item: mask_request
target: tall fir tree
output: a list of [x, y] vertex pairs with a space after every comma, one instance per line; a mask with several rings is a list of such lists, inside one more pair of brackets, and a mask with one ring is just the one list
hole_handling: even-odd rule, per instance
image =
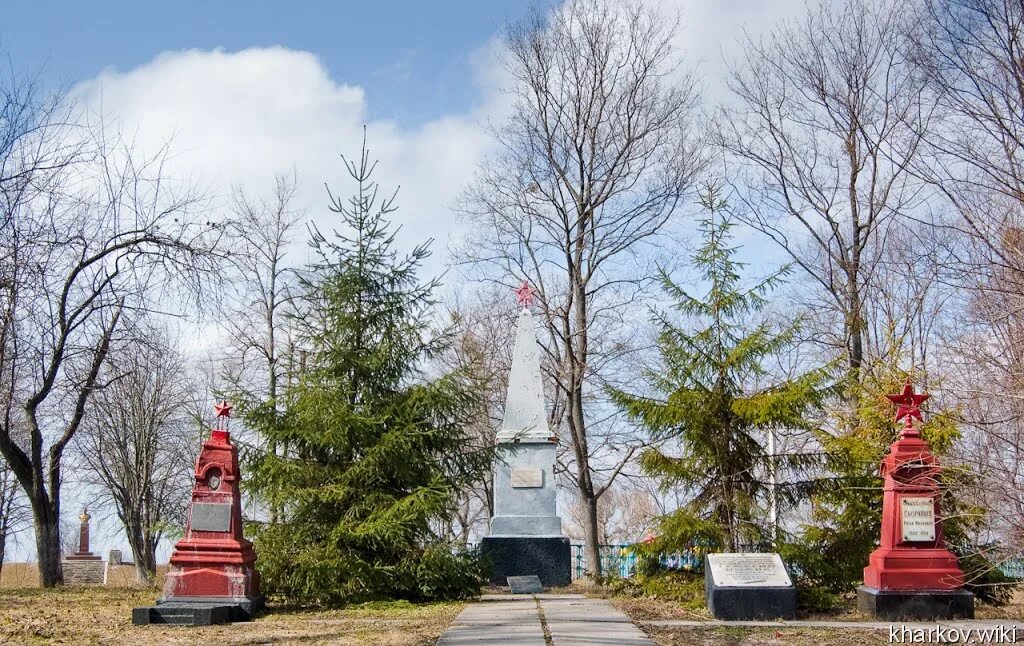
[[797, 502], [803, 482], [785, 481], [771, 487], [771, 473], [784, 470], [789, 473], [810, 467], [814, 457], [803, 454], [770, 455], [767, 449], [768, 433], [813, 428], [813, 419], [831, 390], [828, 367], [814, 368], [796, 376], [775, 379], [765, 366], [768, 360], [785, 352], [794, 342], [800, 323], [776, 324], [767, 315], [754, 325], [747, 323], [767, 306], [767, 295], [784, 279], [787, 267], [747, 288], [742, 285], [740, 273], [743, 264], [735, 260], [736, 248], [729, 246], [732, 225], [725, 213], [726, 204], [716, 186], [708, 185], [699, 200], [709, 215], [699, 223], [704, 243], [691, 260], [708, 287], [701, 298], [688, 293], [663, 272], [662, 285], [684, 321], [676, 322], [670, 314], [658, 313], [660, 365], [648, 374], [651, 390], [661, 395], [647, 396], [612, 393], [629, 417], [646, 428], [654, 445], [640, 457], [645, 473], [659, 478], [664, 488], [679, 488], [690, 493], [688, 503], [658, 520], [658, 537], [651, 547], [654, 552], [684, 549], [694, 542], [737, 550], [741, 545], [768, 541], [773, 530], [767, 521], [772, 495], [778, 505]]
[[252, 487], [278, 514], [255, 534], [264, 589], [294, 602], [327, 605], [381, 598], [420, 600], [464, 597], [478, 592], [481, 579], [477, 561], [441, 542], [434, 531], [453, 513], [455, 493], [488, 466], [491, 457], [484, 451], [466, 451], [465, 429], [477, 396], [462, 375], [454, 372], [430, 379], [423, 371], [451, 339], [447, 332], [432, 332], [431, 315], [437, 281], [420, 282], [416, 273], [429, 252], [427, 242], [401, 258], [395, 250], [395, 230], [389, 224], [396, 194], [380, 200], [365, 142], [358, 162], [344, 161], [357, 189], [347, 201], [330, 194], [331, 210], [340, 216], [343, 226], [329, 238], [314, 227], [311, 242], [317, 260], [303, 277], [304, 295], [297, 324], [306, 353], [303, 370], [283, 395], [289, 404], [282, 413], [269, 405], [250, 407], [245, 419], [281, 450], [257, 456], [253, 464]]

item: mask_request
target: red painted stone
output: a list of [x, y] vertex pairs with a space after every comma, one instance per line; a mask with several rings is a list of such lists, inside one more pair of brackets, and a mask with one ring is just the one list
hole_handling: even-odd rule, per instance
[[[254, 598], [259, 596], [259, 577], [254, 567], [256, 558], [251, 542], [243, 537], [241, 506], [239, 487], [241, 481], [237, 448], [231, 443], [228, 431], [222, 428], [212, 430], [210, 439], [205, 442], [197, 460], [193, 493], [184, 536], [176, 545], [170, 560], [171, 567], [166, 577], [162, 603], [184, 598]], [[218, 416], [227, 418], [231, 407], [218, 405]]]
[[[891, 447], [880, 468], [884, 481], [881, 539], [880, 546], [869, 556], [869, 564], [864, 570], [864, 586], [881, 590], [953, 590], [964, 586], [964, 574], [958, 566], [957, 557], [946, 548], [942, 532], [939, 480], [941, 469], [938, 459], [913, 426], [913, 419], [921, 419], [919, 406], [929, 397], [925, 394], [915, 394], [909, 380], [901, 394], [887, 396], [898, 408], [896, 420], [905, 420], [900, 437]], [[904, 498], [930, 498], [935, 537], [930, 540], [904, 540], [902, 507]]]

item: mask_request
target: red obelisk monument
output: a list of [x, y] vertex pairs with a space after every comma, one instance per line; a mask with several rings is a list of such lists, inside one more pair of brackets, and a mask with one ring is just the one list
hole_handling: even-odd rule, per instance
[[254, 566], [256, 556], [249, 541], [243, 537], [241, 506], [239, 486], [241, 480], [237, 449], [231, 442], [227, 424], [231, 408], [225, 401], [217, 405], [217, 426], [203, 445], [198, 457], [194, 475], [195, 481], [184, 537], [177, 543], [170, 559], [170, 570], [165, 578], [164, 595], [153, 608], [136, 608], [133, 617], [134, 623], [176, 623], [199, 625], [249, 619], [262, 607], [263, 598], [259, 591], [259, 578]]
[[943, 536], [940, 509], [940, 467], [938, 459], [914, 427], [913, 419], [922, 420], [920, 406], [930, 395], [915, 393], [909, 379], [901, 393], [887, 396], [897, 407], [896, 421], [905, 421], [900, 435], [879, 468], [884, 481], [881, 538], [879, 547], [870, 555], [868, 566], [864, 570], [864, 585], [857, 588], [859, 609], [876, 617], [891, 620], [973, 618], [973, 594], [963, 589], [964, 575], [954, 554], [947, 550]]

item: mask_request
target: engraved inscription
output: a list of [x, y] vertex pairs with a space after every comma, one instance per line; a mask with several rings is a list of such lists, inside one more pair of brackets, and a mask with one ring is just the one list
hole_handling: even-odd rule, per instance
[[707, 563], [711, 570], [712, 577], [716, 586], [760, 586], [765, 587], [792, 586], [792, 582], [778, 554], [772, 553], [729, 553], [725, 554], [709, 554]]
[[231, 513], [231, 503], [194, 503], [192, 507], [191, 520], [191, 528], [195, 531], [203, 531], [226, 532], [230, 531]]
[[538, 488], [543, 487], [543, 471], [539, 468], [512, 468], [510, 478], [512, 488]]
[[935, 541], [935, 533], [934, 499], [930, 497], [902, 497], [901, 502], [901, 518], [902, 540], [907, 542], [916, 541]]

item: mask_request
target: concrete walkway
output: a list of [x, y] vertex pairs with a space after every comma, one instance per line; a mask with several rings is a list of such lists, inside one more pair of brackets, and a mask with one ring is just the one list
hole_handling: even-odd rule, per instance
[[[654, 642], [647, 637], [606, 599], [589, 599], [581, 595], [538, 594], [534, 595], [484, 595], [479, 602], [469, 605], [455, 620], [452, 625], [441, 637], [436, 646], [506, 645], [515, 646], [656, 646]], [[545, 627], [550, 640], [546, 640]]]

